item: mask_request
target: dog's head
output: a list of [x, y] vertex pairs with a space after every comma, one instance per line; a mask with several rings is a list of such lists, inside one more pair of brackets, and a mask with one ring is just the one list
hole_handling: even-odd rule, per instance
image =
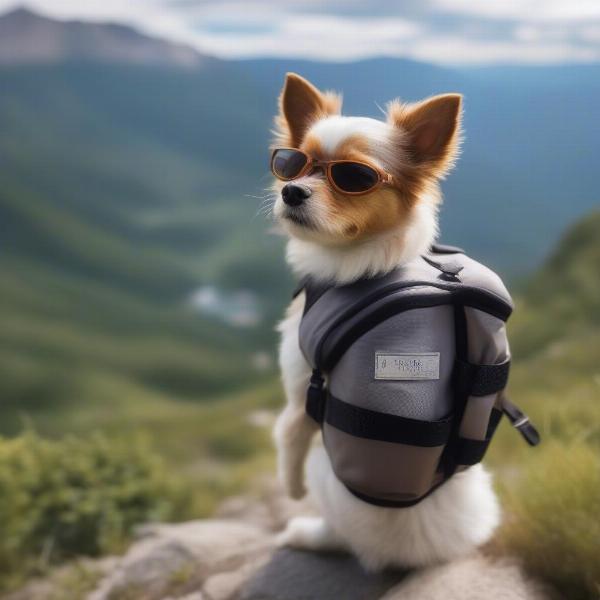
[[[276, 137], [272, 147], [300, 149], [310, 162], [309, 167], [287, 181], [275, 180], [277, 196], [274, 206], [274, 215], [289, 236], [327, 246], [348, 247], [390, 231], [404, 231], [414, 223], [418, 205], [426, 197], [435, 204], [439, 198], [437, 182], [449, 171], [457, 155], [460, 139], [461, 96], [455, 93], [436, 96], [414, 104], [404, 104], [397, 100], [388, 103], [386, 120], [341, 116], [341, 98], [334, 93], [321, 91], [300, 76], [289, 73], [280, 97], [280, 112], [276, 119]], [[361, 176], [348, 165], [327, 170], [332, 160], [357, 162], [374, 169], [365, 174], [367, 182], [355, 183]], [[361, 185], [360, 192], [371, 184], [375, 176], [378, 182], [364, 193], [345, 193], [343, 188]]]

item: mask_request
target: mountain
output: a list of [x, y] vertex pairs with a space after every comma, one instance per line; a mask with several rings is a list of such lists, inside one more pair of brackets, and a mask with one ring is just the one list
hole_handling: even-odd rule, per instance
[[[199, 312], [190, 301], [198, 289], [209, 284], [228, 290], [247, 289], [242, 274], [268, 295], [274, 284], [257, 283], [251, 273], [265, 256], [272, 256], [275, 240], [261, 238], [261, 221], [251, 221], [257, 206], [243, 195], [253, 192], [261, 162], [253, 138], [263, 135], [263, 120], [257, 118], [255, 106], [239, 106], [238, 97], [261, 98], [261, 91], [234, 66], [210, 60], [193, 69], [171, 64], [131, 64], [129, 60], [103, 62], [87, 55], [53, 64], [13, 64], [0, 67], [0, 268], [0, 384], [1, 432], [13, 432], [22, 427], [23, 410], [36, 421], [66, 412], [75, 421], [121, 413], [135, 405], [175, 407], [178, 401], [205, 401], [248, 386], [264, 377], [255, 360], [275, 345], [270, 327], [241, 330]], [[259, 306], [268, 324], [281, 301], [274, 295]], [[20, 12], [0, 19], [2, 44], [8, 23], [24, 18], [30, 25], [38, 20]], [[268, 275], [281, 289], [281, 275], [274, 271]], [[232, 114], [244, 137], [231, 128]]]
[[123, 64], [150, 65], [157, 65], [184, 68], [198, 68], [215, 60], [201, 55], [190, 47], [146, 36], [130, 27], [114, 23], [93, 23], [77, 21], [59, 21], [42, 16], [24, 8], [18, 8], [0, 17], [0, 64], [7, 65], [42, 64], [53, 64], [69, 61], [87, 60], [101, 62], [115, 62]]
[[[600, 109], [596, 102], [600, 78], [597, 66], [479, 70], [453, 70], [392, 58], [337, 65], [302, 61], [225, 61], [205, 59], [195, 68], [181, 68], [180, 63], [138, 64], [123, 56], [106, 61], [82, 49], [51, 62], [33, 52], [38, 26], [63, 32], [73, 26], [20, 11], [0, 17], [0, 45], [20, 37], [31, 51], [27, 63], [0, 65], [0, 275], [2, 279], [0, 394], [12, 411], [11, 431], [18, 425], [17, 407], [93, 398], [102, 406], [118, 389], [123, 396], [204, 399], [250, 384], [263, 376], [254, 365], [267, 365], [276, 345], [272, 327], [293, 285], [284, 263], [281, 240], [267, 234], [268, 223], [257, 213], [269, 182], [267, 144], [277, 94], [286, 69], [298, 70], [321, 86], [345, 90], [347, 113], [376, 114], [375, 99], [381, 103], [398, 94], [410, 100], [454, 88], [465, 93], [467, 141], [457, 171], [444, 183], [443, 236], [508, 275], [524, 275], [549, 251], [565, 225], [597, 203], [594, 179], [600, 140]], [[238, 328], [226, 323], [237, 319], [229, 313], [243, 300], [256, 308], [259, 327]], [[169, 44], [126, 30], [132, 46]], [[110, 36], [114, 25], [89, 25]]]
[[[541, 348], [558, 350], [561, 344], [569, 342], [584, 354], [585, 341], [600, 340], [600, 211], [596, 210], [578, 222], [565, 233], [542, 267], [531, 276], [523, 287], [513, 326], [514, 336], [513, 350], [519, 358], [528, 358], [535, 355]], [[595, 350], [587, 359], [595, 363], [600, 357], [600, 346], [596, 343]]]
[[[236, 61], [221, 61], [204, 57], [188, 47], [184, 53], [197, 57], [200, 67], [181, 69], [181, 61], [171, 61], [170, 43], [149, 38], [129, 28], [114, 25], [54, 21], [21, 9], [0, 17], [0, 62], [9, 63], [2, 76], [12, 78], [10, 85], [26, 104], [33, 88], [45, 94], [74, 94], [104, 119], [115, 141], [133, 126], [159, 146], [176, 144], [183, 153], [193, 152], [196, 164], [211, 171], [195, 194], [206, 197], [222, 191], [234, 201], [211, 203], [201, 220], [172, 225], [171, 231], [184, 226], [186, 233], [167, 237], [181, 241], [190, 239], [190, 229], [204, 234], [211, 267], [203, 270], [220, 284], [239, 276], [250, 282], [265, 271], [249, 259], [240, 261], [236, 254], [241, 248], [259, 258], [244, 226], [229, 227], [249, 220], [248, 228], [261, 235], [254, 215], [265, 192], [268, 134], [285, 71], [294, 70], [308, 77], [320, 86], [344, 91], [346, 113], [381, 116], [378, 106], [397, 96], [410, 100], [451, 90], [465, 94], [465, 139], [461, 161], [443, 186], [446, 201], [442, 211], [442, 239], [462, 246], [509, 277], [521, 277], [543, 260], [566, 225], [599, 204], [595, 189], [596, 156], [600, 153], [600, 65], [572, 65], [540, 67], [446, 68], [396, 58], [380, 58], [350, 63], [324, 63], [302, 60], [267, 59]], [[49, 37], [37, 29], [57, 31], [62, 39], [70, 36], [67, 32], [88, 27], [100, 33], [87, 35], [67, 53], [37, 52], [36, 47]], [[95, 39], [111, 40], [116, 29], [127, 39], [132, 53], [121, 52], [122, 44], [106, 43], [107, 50], [97, 50]], [[155, 49], [153, 55], [167, 62], [145, 61], [143, 70], [131, 56], [143, 55], [148, 44]], [[17, 58], [29, 64], [11, 65]], [[95, 130], [90, 133], [98, 143], [99, 132]], [[156, 173], [138, 174], [150, 180]]]

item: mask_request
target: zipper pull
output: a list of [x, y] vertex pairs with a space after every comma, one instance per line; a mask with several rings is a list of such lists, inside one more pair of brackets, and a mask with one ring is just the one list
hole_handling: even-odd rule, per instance
[[306, 402], [306, 413], [319, 424], [323, 423], [324, 418], [327, 393], [324, 387], [325, 382], [321, 372], [318, 368], [314, 368], [312, 373], [307, 391]]

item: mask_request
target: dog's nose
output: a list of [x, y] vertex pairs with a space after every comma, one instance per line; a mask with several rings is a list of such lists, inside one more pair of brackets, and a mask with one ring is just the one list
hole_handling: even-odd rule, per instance
[[284, 203], [292, 207], [300, 206], [307, 198], [311, 196], [312, 191], [308, 186], [300, 184], [288, 183], [283, 188], [281, 193]]

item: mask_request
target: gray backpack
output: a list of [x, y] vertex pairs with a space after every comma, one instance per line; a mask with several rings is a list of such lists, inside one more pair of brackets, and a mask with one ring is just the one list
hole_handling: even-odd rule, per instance
[[305, 279], [297, 290], [307, 294], [298, 342], [313, 371], [306, 402], [307, 413], [321, 425], [324, 444], [337, 477], [357, 497], [374, 505], [400, 507], [414, 505], [458, 472], [482, 460], [503, 413], [531, 445], [539, 444], [539, 435], [527, 417], [504, 396], [511, 361], [504, 323], [514, 309], [510, 297], [499, 276], [453, 247], [435, 245], [429, 253], [385, 275], [338, 286]]

